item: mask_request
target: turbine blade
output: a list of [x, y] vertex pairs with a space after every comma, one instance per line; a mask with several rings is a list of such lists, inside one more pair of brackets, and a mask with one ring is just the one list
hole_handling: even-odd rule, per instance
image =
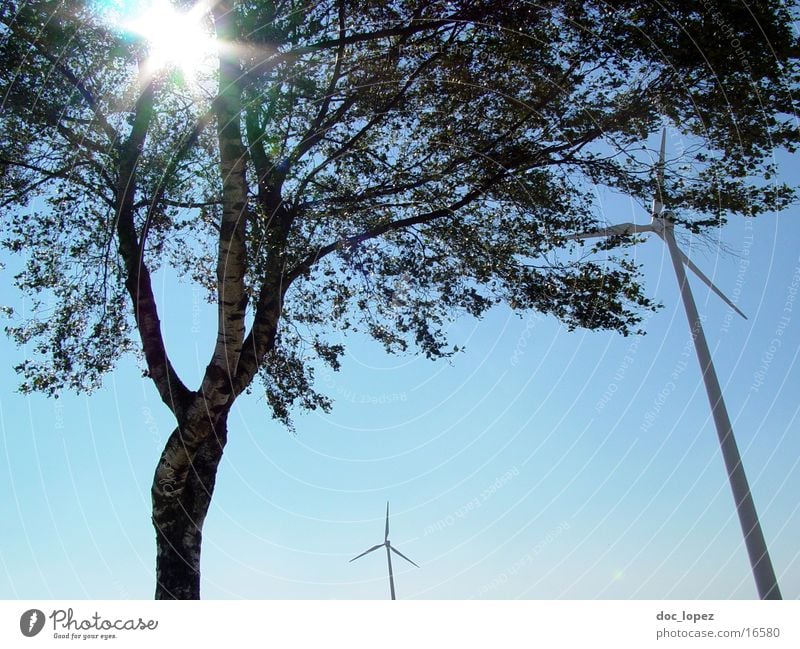
[[387, 501], [386, 513], [385, 534], [385, 541], [388, 540], [389, 534], [389, 502]]
[[348, 562], [352, 562], [359, 558], [360, 558], [382, 547], [384, 547], [385, 544], [382, 543], [374, 546], [350, 560]]
[[662, 128], [662, 133], [659, 156], [659, 160], [656, 167], [656, 184], [652, 208], [652, 218], [659, 218], [664, 209], [664, 180], [665, 160], [666, 128]]
[[418, 564], [417, 564], [404, 555], [398, 550], [392, 546], [391, 545], [389, 546], [390, 550], [394, 552], [407, 561], [414, 565], [414, 566], [419, 568]]
[[664, 178], [665, 156], [666, 132], [666, 126], [662, 130], [662, 134], [660, 146], [659, 160], [657, 172], [657, 188], [659, 192], [663, 190]]
[[682, 260], [691, 271], [702, 281], [719, 297], [730, 307], [737, 313], [747, 321], [747, 316], [718, 288], [713, 283], [688, 257], [686, 254], [679, 250], [678, 251]]
[[655, 230], [652, 224], [644, 225], [640, 225], [633, 223], [624, 223], [596, 230], [570, 235], [565, 238], [571, 240], [630, 235], [640, 233], [651, 232]]

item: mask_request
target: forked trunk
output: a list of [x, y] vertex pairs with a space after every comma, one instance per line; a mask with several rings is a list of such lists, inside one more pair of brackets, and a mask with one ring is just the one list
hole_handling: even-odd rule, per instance
[[[156, 532], [157, 555], [156, 560], [156, 584], [155, 599], [200, 599], [200, 561], [203, 524], [212, 498], [217, 472], [227, 438], [227, 413], [223, 413], [193, 453], [183, 441], [180, 427], [172, 433], [155, 474], [152, 491], [153, 503], [153, 522]], [[174, 458], [185, 458], [186, 470], [180, 466], [185, 462], [176, 462]]]

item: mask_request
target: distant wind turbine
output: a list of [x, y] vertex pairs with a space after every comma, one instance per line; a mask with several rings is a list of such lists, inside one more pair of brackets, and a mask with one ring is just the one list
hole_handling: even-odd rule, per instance
[[396, 599], [391, 556], [392, 551], [413, 565], [419, 567], [418, 565], [391, 545], [389, 538], [389, 504], [387, 501], [385, 531], [385, 538], [383, 543], [374, 546], [350, 560], [352, 562], [382, 547], [385, 547], [387, 556], [390, 588], [391, 599], [394, 600]]
[[660, 152], [656, 178], [656, 192], [652, 205], [651, 222], [647, 225], [625, 223], [574, 235], [569, 239], [583, 239], [649, 233], [655, 233], [666, 243], [676, 275], [698, 358], [719, 441], [756, 585], [760, 599], [781, 599], [781, 594], [759, 521], [754, 503], [704, 332], [687, 276], [686, 266], [718, 296], [741, 316], [747, 318], [695, 265], [678, 247], [674, 233], [674, 224], [671, 214], [665, 211], [663, 202], [666, 128], [662, 132]]

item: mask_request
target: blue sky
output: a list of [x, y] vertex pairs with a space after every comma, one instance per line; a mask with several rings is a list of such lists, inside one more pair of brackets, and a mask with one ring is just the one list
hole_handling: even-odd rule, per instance
[[[391, 357], [366, 340], [350, 335], [342, 372], [319, 375], [319, 384], [335, 401], [333, 413], [297, 414], [295, 434], [272, 420], [258, 391], [240, 399], [230, 418], [230, 438], [204, 534], [202, 593], [207, 598], [387, 598], [386, 559], [378, 552], [351, 564], [347, 560], [382, 540], [384, 507], [391, 500], [391, 542], [422, 567], [394, 562], [399, 598], [754, 598], [755, 590], [678, 290], [665, 245], [653, 237], [629, 251], [644, 267], [646, 291], [665, 306], [646, 321], [647, 336], [624, 338], [611, 333], [569, 332], [553, 318], [496, 308], [480, 321], [464, 319], [451, 326], [452, 341], [467, 348], [448, 362], [431, 362], [416, 356]], [[87, 397], [67, 394], [56, 400], [18, 394], [12, 366], [26, 353], [0, 337], [0, 511], [5, 522], [0, 539], [0, 598], [150, 598], [153, 591], [154, 533], [149, 520], [149, 485], [155, 465], [173, 422], [132, 359], [122, 363], [98, 393]], [[683, 249], [749, 316], [743, 321], [696, 280], [692, 283], [784, 598], [800, 598], [800, 442], [798, 417], [800, 326], [800, 226], [795, 209], [755, 220], [734, 219], [702, 246], [684, 236]], [[162, 274], [156, 277], [168, 347], [185, 382], [195, 385], [210, 353], [216, 319], [197, 293]], [[610, 222], [647, 221], [646, 211], [622, 198], [598, 193], [598, 214]], [[0, 302], [24, 308], [3, 270]], [[795, 158], [780, 158], [784, 177], [796, 181]]]

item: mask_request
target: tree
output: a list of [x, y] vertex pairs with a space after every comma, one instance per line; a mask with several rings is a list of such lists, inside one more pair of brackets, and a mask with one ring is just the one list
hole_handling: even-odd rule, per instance
[[[148, 57], [149, 40], [125, 30], [90, 0], [6, 2], [0, 11], [2, 100], [0, 200], [4, 246], [26, 262], [16, 284], [41, 303], [52, 298], [56, 309], [13, 322], [8, 331], [19, 343], [34, 343], [35, 354], [18, 367], [22, 391], [94, 390], [122, 355], [135, 352], [176, 424], [156, 469], [152, 485], [153, 523], [157, 532], [156, 598], [199, 598], [201, 537], [227, 435], [227, 416], [235, 400], [260, 377], [274, 418], [290, 426], [291, 408], [330, 408], [330, 401], [314, 389], [313, 368], [322, 361], [336, 370], [343, 348], [328, 339], [331, 331], [362, 329], [392, 353], [413, 349], [435, 359], [459, 351], [444, 338], [443, 325], [463, 313], [477, 317], [498, 302], [551, 314], [570, 326], [635, 333], [644, 311], [654, 308], [638, 282], [638, 270], [625, 256], [568, 258], [558, 254], [569, 233], [596, 225], [587, 188], [596, 183], [646, 199], [651, 194], [652, 163], [640, 143], [666, 120], [694, 143], [667, 171], [667, 189], [676, 220], [695, 232], [722, 223], [731, 214], [750, 216], [789, 205], [794, 190], [771, 181], [774, 149], [796, 149], [793, 97], [798, 77], [798, 43], [791, 30], [795, 7], [779, 2], [735, 3], [521, 1], [459, 0], [325, 0], [307, 5], [288, 0], [217, 0], [203, 20], [219, 44], [216, 69], [195, 78], [177, 65], [156, 67]], [[169, 361], [150, 277], [160, 266], [202, 286], [218, 309], [218, 336], [200, 385], [187, 387]]]

